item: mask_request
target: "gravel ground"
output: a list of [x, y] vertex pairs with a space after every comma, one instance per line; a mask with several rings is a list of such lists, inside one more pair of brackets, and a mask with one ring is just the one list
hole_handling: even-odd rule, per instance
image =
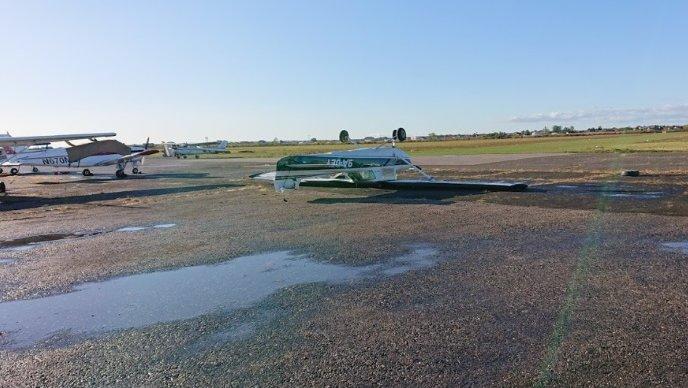
[[[0, 259], [14, 260], [0, 265], [0, 300], [7, 301], [64, 293], [81, 283], [171, 268], [221, 262], [244, 255], [282, 250], [308, 254], [314, 261], [356, 266], [380, 263], [408, 252], [415, 243], [437, 248], [438, 263], [431, 268], [339, 284], [315, 283], [287, 287], [256, 304], [232, 312], [220, 311], [190, 319], [15, 350], [1, 344], [11, 340], [12, 333], [0, 333], [0, 386], [130, 385], [534, 385], [683, 385], [687, 383], [688, 254], [664, 247], [661, 243], [688, 241], [688, 158], [679, 153], [538, 156], [511, 160], [485, 158], [430, 161], [426, 169], [443, 178], [487, 178], [528, 181], [533, 189], [524, 193], [440, 192], [402, 192], [344, 189], [304, 189], [284, 196], [274, 192], [272, 187], [245, 179], [249, 174], [270, 169], [269, 160], [188, 160], [150, 159], [145, 174], [124, 180], [110, 180], [110, 171], [102, 170], [93, 178], [45, 174], [3, 177], [12, 193], [0, 205]], [[116, 229], [175, 223], [176, 227], [119, 233]], [[641, 169], [639, 178], [619, 177], [620, 169]], [[62, 237], [37, 243], [28, 250], [11, 249], [24, 243]]]

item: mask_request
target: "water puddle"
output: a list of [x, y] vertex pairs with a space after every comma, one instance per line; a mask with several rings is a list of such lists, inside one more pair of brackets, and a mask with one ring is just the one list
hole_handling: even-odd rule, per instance
[[41, 243], [59, 240], [73, 237], [77, 237], [80, 235], [72, 234], [46, 234], [44, 235], [39, 235], [5, 241], [0, 243], [0, 252], [19, 252], [28, 251], [35, 248], [41, 244]]
[[436, 249], [417, 245], [410, 253], [382, 263], [363, 266], [351, 266], [319, 262], [306, 255], [294, 255], [288, 252], [276, 252], [240, 257], [217, 265], [202, 265], [171, 270], [127, 276], [99, 282], [86, 283], [76, 287], [73, 292], [41, 298], [0, 303], [0, 331], [7, 333], [0, 338], [0, 347], [16, 349], [39, 345], [59, 343], [115, 330], [143, 327], [158, 323], [189, 319], [213, 312], [228, 312], [253, 305], [281, 289], [295, 285], [320, 282], [339, 284], [385, 276], [391, 276], [432, 266], [437, 262]]
[[153, 228], [163, 229], [175, 227], [177, 225], [174, 223], [170, 223], [166, 224], [161, 224], [153, 225]]
[[254, 322], [244, 322], [212, 333], [185, 347], [184, 352], [185, 354], [190, 356], [202, 353], [210, 349], [219, 347], [228, 343], [240, 341], [248, 338], [252, 336], [256, 333], [258, 325]]
[[124, 227], [122, 228], [116, 229], [116, 232], [134, 232], [144, 230], [148, 228], [144, 227]]
[[22, 252], [31, 250], [38, 246], [41, 243], [31, 243], [29, 244], [13, 246], [5, 248], [0, 248], [0, 252]]
[[681, 253], [688, 254], [688, 241], [684, 241], [680, 242], [670, 242], [664, 243], [662, 244], [665, 249], [672, 251], [680, 252]]
[[120, 228], [115, 231], [120, 232], [134, 232], [141, 231], [153, 228], [154, 229], [164, 229], [171, 228], [176, 226], [176, 224], [172, 223], [168, 223], [166, 224], [157, 224], [149, 227], [147, 226], [133, 226]]
[[44, 235], [39, 235], [16, 239], [0, 242], [0, 249], [5, 249], [21, 247], [32, 245], [43, 242], [53, 241], [68, 238], [76, 235], [72, 234], [48, 234]]
[[634, 193], [614, 192], [609, 193], [603, 193], [602, 195], [606, 197], [615, 198], [620, 198], [641, 199], [655, 199], [659, 198], [664, 194], [661, 192], [646, 192]]
[[436, 259], [433, 257], [436, 252], [433, 248], [418, 248], [406, 255], [401, 256], [394, 259], [393, 260], [394, 265], [381, 271], [384, 275], [391, 276], [401, 274], [409, 271], [422, 269], [431, 267], [436, 264]]
[[[31, 250], [39, 246], [44, 243], [67, 239], [97, 236], [111, 231], [97, 230], [95, 231], [72, 233], [62, 233], [39, 235], [32, 236], [0, 242], [0, 252], [22, 252]], [[116, 232], [133, 232], [151, 229], [165, 229], [174, 227], [178, 224], [172, 223], [165, 223], [163, 224], [157, 224], [150, 226], [134, 226], [124, 227], [114, 230]]]
[[556, 188], [568, 191], [574, 191], [578, 193], [595, 194], [599, 194], [602, 196], [610, 198], [643, 199], [657, 199], [667, 194], [661, 191], [644, 191], [631, 187], [608, 187], [592, 184], [582, 184], [580, 185], [557, 185]]

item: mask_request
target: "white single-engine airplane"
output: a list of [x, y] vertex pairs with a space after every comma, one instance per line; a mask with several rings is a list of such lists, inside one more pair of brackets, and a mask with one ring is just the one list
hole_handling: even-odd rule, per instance
[[[98, 137], [111, 137], [117, 135], [114, 133], [87, 133], [85, 134], [74, 134], [58, 135], [36, 136], [12, 137], [8, 134], [4, 135], [0, 135], [0, 161], [6, 160], [5, 151], [10, 150], [14, 151], [12, 147], [25, 147], [37, 145], [44, 145], [49, 144], [52, 142], [77, 140], [86, 139], [92, 139], [94, 140]], [[5, 183], [0, 181], [0, 193], [4, 193], [6, 191], [6, 187]]]
[[202, 143], [190, 144], [186, 143], [182, 144], [164, 143], [165, 152], [165, 156], [173, 156], [177, 158], [186, 158], [193, 155], [197, 160], [201, 154], [211, 154], [226, 153], [227, 152], [228, 141], [223, 140], [212, 143]]
[[[454, 181], [438, 180], [424, 172], [419, 166], [413, 164], [409, 155], [396, 147], [396, 142], [406, 141], [406, 131], [402, 128], [393, 131], [391, 146], [386, 143], [374, 148], [365, 148], [316, 154], [287, 156], [277, 162], [276, 171], [252, 175], [253, 179], [273, 181], [275, 190], [279, 192], [292, 189], [298, 189], [300, 185], [307, 186], [372, 187], [376, 188], [449, 190], [470, 189], [513, 191], [526, 190], [527, 185], [523, 183], [480, 181]], [[408, 170], [421, 174], [422, 179], [397, 179], [398, 172]], [[351, 143], [348, 132], [343, 129], [340, 133], [340, 142]]]
[[[144, 156], [157, 153], [157, 150], [150, 150], [145, 147], [142, 151], [132, 152], [131, 148], [115, 140], [106, 140], [98, 141], [96, 137], [106, 137], [115, 136], [114, 132], [104, 134], [92, 134], [38, 137], [30, 137], [23, 141], [24, 138], [0, 137], [0, 144], [6, 144], [4, 149], [5, 153], [4, 160], [0, 166], [8, 168], [11, 175], [18, 175], [20, 166], [32, 166], [33, 172], [38, 172], [38, 167], [69, 168], [80, 168], [84, 176], [92, 176], [89, 167], [117, 165], [116, 175], [119, 179], [125, 177], [124, 169], [128, 163], [132, 163], [132, 174], [140, 174], [139, 168]], [[51, 148], [48, 144], [55, 141], [65, 141], [70, 147]], [[91, 139], [89, 143], [78, 145], [73, 145], [70, 140]]]

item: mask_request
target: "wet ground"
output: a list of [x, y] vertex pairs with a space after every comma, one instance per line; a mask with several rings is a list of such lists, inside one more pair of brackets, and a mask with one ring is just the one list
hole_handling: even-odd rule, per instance
[[[0, 386], [43, 385], [282, 385], [439, 384], [520, 385], [547, 384], [682, 385], [687, 382], [688, 254], [688, 156], [678, 153], [543, 155], [528, 158], [440, 157], [418, 161], [429, 172], [445, 179], [486, 179], [527, 181], [532, 189], [525, 192], [359, 190], [310, 188], [284, 196], [245, 177], [272, 167], [267, 160], [148, 160], [144, 175], [114, 181], [106, 168], [90, 178], [44, 173], [4, 178], [12, 195], [1, 199], [0, 225]], [[623, 169], [640, 169], [641, 177], [620, 177]]]

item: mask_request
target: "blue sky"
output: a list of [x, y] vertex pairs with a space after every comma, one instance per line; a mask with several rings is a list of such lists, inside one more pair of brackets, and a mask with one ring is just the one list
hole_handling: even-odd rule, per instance
[[385, 133], [401, 125], [412, 135], [434, 131], [440, 133], [471, 133], [475, 131], [537, 129], [554, 123], [579, 127], [652, 123], [688, 123], [688, 2], [576, 1], [411, 2], [407, 1], [253, 1], [183, 2], [161, 1], [0, 1], [0, 131], [20, 135], [116, 130], [125, 141], [200, 140], [225, 138], [231, 140], [321, 138], [335, 138], [339, 130], [346, 127], [354, 137]]

